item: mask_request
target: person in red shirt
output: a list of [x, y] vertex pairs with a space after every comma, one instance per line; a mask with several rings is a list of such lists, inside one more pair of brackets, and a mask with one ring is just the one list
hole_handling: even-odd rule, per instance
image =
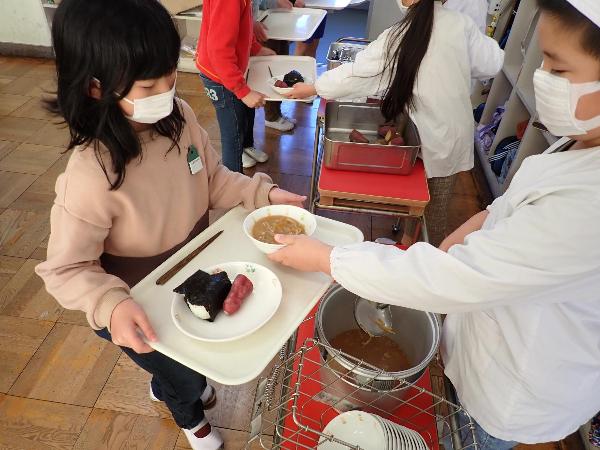
[[223, 164], [231, 170], [241, 172], [243, 168], [253, 167], [257, 162], [265, 162], [268, 158], [267, 153], [254, 148], [253, 132], [255, 109], [265, 105], [265, 95], [250, 88], [246, 82], [245, 75], [250, 56], [262, 56], [275, 55], [274, 51], [261, 45], [256, 39], [253, 31], [252, 0], [203, 0], [203, 16], [198, 45], [196, 64], [205, 87], [205, 91], [215, 107], [221, 133]]

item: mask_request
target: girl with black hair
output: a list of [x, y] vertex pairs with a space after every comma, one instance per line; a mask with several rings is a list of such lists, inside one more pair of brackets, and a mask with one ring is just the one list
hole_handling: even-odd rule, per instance
[[212, 428], [205, 417], [204, 409], [215, 403], [215, 390], [207, 384], [205, 377], [152, 349], [144, 340], [157, 341], [156, 334], [144, 311], [131, 296], [129, 289], [207, 227], [209, 208], [230, 208], [242, 203], [248, 210], [271, 203], [301, 204], [304, 198], [277, 188], [265, 174], [258, 174], [252, 178], [230, 171], [222, 165], [189, 105], [175, 96], [176, 70], [180, 48], [180, 38], [168, 12], [157, 0], [63, 0], [56, 11], [52, 31], [57, 73], [57, 96], [49, 105], [67, 122], [71, 137], [68, 149], [73, 149], [66, 170], [56, 181], [56, 197], [51, 213], [51, 230], [46, 261], [35, 267], [49, 292], [64, 308], [84, 311], [91, 326], [99, 336], [115, 343], [138, 365], [153, 375], [150, 388], [151, 399], [164, 401], [194, 450], [218, 450], [223, 442], [217, 430]]
[[578, 429], [600, 410], [600, 230], [600, 2], [596, 0], [537, 0], [541, 11], [538, 27], [539, 43], [545, 59], [533, 78], [539, 119], [555, 136], [566, 136], [542, 154], [526, 158], [504, 194], [450, 235], [438, 249], [426, 243], [417, 243], [405, 251], [373, 243], [333, 248], [308, 237], [277, 236], [286, 247], [270, 258], [300, 270], [329, 272], [348, 291], [374, 301], [445, 314], [441, 350], [447, 377], [452, 381], [462, 405], [474, 421], [480, 449], [506, 450], [520, 442], [530, 444], [561, 440]]
[[[407, 110], [419, 130], [422, 143], [422, 156], [428, 176], [431, 200], [425, 212], [430, 240], [433, 245], [439, 245], [446, 235], [447, 210], [457, 173], [472, 169], [474, 162], [473, 137], [474, 125], [470, 95], [472, 78], [488, 78], [495, 75], [502, 67], [504, 56], [496, 41], [484, 35], [468, 16], [444, 8], [441, 3], [433, 0], [397, 0], [404, 17], [399, 23], [385, 31], [363, 51], [358, 54], [354, 63], [345, 64], [323, 74], [314, 85], [296, 84], [290, 97], [303, 98], [317, 94], [326, 99], [349, 99], [384, 93], [382, 111], [387, 120], [393, 120]], [[403, 241], [407, 244], [411, 232], [406, 229]]]

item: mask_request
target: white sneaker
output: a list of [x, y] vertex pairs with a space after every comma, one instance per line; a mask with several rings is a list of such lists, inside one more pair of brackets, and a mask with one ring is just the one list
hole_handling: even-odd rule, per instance
[[263, 151], [257, 149], [253, 147], [249, 147], [244, 149], [244, 153], [249, 156], [254, 160], [257, 162], [262, 163], [266, 162], [269, 158], [268, 154]]
[[269, 121], [265, 120], [265, 126], [284, 132], [291, 131], [295, 127], [295, 123], [291, 120], [284, 116], [282, 116], [276, 121]]
[[257, 161], [250, 156], [244, 152], [242, 155], [242, 165], [244, 169], [247, 169], [253, 167], [257, 164]]
[[294, 124], [297, 124], [297, 119], [289, 117], [285, 115], [282, 115], [283, 118], [288, 121]]
[[203, 438], [199, 438], [195, 436], [195, 432], [208, 424], [208, 420], [205, 418], [202, 422], [191, 430], [183, 429], [183, 431], [190, 445], [193, 450], [220, 450], [224, 449], [224, 442], [219, 432], [215, 427], [211, 427], [211, 432]]

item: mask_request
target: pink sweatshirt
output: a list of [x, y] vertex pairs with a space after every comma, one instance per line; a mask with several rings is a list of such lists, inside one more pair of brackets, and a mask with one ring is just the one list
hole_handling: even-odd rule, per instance
[[[220, 159], [210, 144], [207, 133], [198, 124], [195, 115], [187, 103], [181, 101], [186, 123], [180, 142], [181, 153], [176, 147], [169, 152], [170, 140], [151, 131], [139, 133], [143, 146], [143, 157], [128, 164], [124, 183], [118, 190], [112, 191], [91, 147], [74, 149], [64, 173], [59, 176], [56, 183], [56, 197], [51, 213], [51, 233], [48, 245], [47, 260], [36, 267], [36, 273], [44, 280], [47, 290], [64, 308], [84, 311], [91, 326], [95, 329], [109, 327], [112, 312], [118, 303], [130, 297], [130, 287], [120, 278], [106, 273], [100, 265], [100, 256], [106, 253], [120, 257], [150, 257], [166, 252], [184, 241], [209, 208], [223, 209], [230, 208], [242, 203], [245, 208], [252, 209], [269, 204], [268, 195], [273, 186], [269, 177], [264, 174], [257, 174], [252, 178], [230, 171], [220, 163]], [[196, 174], [191, 175], [187, 161], [187, 149], [192, 144], [197, 148], [204, 167]], [[109, 155], [107, 151], [103, 156], [109, 176], [113, 177]]]

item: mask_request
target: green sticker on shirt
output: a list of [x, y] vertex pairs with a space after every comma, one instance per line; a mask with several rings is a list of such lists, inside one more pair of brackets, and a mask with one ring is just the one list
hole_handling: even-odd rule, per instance
[[203, 164], [198, 151], [196, 147], [193, 144], [188, 147], [187, 160], [190, 171], [192, 175], [194, 175], [202, 170]]

